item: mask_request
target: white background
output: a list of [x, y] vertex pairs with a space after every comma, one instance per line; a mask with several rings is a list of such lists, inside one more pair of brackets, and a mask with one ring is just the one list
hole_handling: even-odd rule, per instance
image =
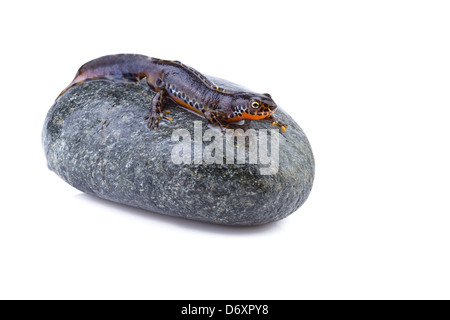
[[[21, 298], [266, 299], [389, 299], [450, 298], [450, 258], [449, 151], [450, 125], [450, 4], [445, 1], [150, 1], [79, 1], [3, 1], [0, 6], [1, 58], [1, 126], [0, 299]], [[180, 60], [202, 72], [224, 78], [261, 92], [268, 92], [302, 126], [312, 145], [316, 161], [316, 179], [310, 198], [298, 211], [282, 221], [257, 228], [233, 228], [210, 225], [157, 215], [85, 195], [68, 185], [47, 168], [41, 144], [41, 131], [46, 114], [58, 94], [71, 80], [80, 65], [96, 57], [115, 53], [139, 53], [160, 58]]]

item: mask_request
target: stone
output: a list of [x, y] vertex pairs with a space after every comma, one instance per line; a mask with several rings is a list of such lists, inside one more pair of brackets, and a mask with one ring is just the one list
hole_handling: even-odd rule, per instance
[[[118, 83], [104, 80], [86, 81], [71, 88], [56, 101], [49, 111], [43, 128], [42, 141], [49, 168], [69, 184], [83, 192], [116, 202], [145, 209], [157, 213], [217, 224], [246, 226], [263, 224], [279, 220], [286, 217], [298, 209], [306, 200], [312, 187], [314, 176], [314, 159], [310, 145], [303, 131], [288, 114], [277, 108], [276, 115], [281, 121], [289, 125], [287, 132], [282, 132], [267, 120], [245, 120], [244, 124], [234, 126], [245, 130], [235, 133], [229, 132], [224, 136], [217, 130], [208, 128], [207, 120], [167, 99], [165, 110], [170, 110], [173, 121], [162, 119], [157, 130], [149, 129], [144, 119], [149, 113], [149, 107], [154, 93], [144, 81], [137, 83]], [[218, 79], [213, 80], [226, 89], [240, 89], [237, 85]], [[256, 164], [253, 152], [259, 152]], [[255, 133], [246, 138], [248, 132]]]

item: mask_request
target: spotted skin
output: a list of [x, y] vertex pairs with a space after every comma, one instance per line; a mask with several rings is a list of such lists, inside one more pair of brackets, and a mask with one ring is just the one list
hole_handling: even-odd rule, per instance
[[246, 119], [267, 119], [284, 131], [289, 127], [275, 118], [274, 113], [277, 106], [269, 94], [262, 94], [247, 92], [230, 91], [218, 86], [196, 70], [178, 61], [170, 61], [134, 54], [118, 54], [105, 56], [91, 61], [80, 67], [74, 79], [64, 91], [59, 95], [57, 99], [71, 87], [88, 80], [103, 79], [114, 81], [131, 81], [136, 82], [146, 78], [147, 83], [156, 93], [152, 101], [149, 115], [145, 118], [148, 122], [148, 127], [156, 130], [161, 119], [173, 120], [163, 112], [164, 99], [168, 97], [180, 105], [204, 116], [211, 125], [225, 132], [231, 123]]

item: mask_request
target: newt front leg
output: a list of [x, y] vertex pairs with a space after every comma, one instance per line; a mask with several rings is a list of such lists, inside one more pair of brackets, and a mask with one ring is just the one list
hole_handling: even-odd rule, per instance
[[283, 123], [275, 117], [272, 115], [269, 116], [264, 119], [266, 119], [272, 122], [272, 125], [276, 125], [285, 132], [287, 131], [285, 130], [289, 127], [288, 125]]
[[220, 128], [222, 135], [225, 135], [226, 131], [226, 129], [232, 129], [232, 127], [227, 123], [222, 123], [218, 118], [217, 114], [214, 112], [210, 111], [206, 111], [204, 114], [205, 117], [211, 126]]

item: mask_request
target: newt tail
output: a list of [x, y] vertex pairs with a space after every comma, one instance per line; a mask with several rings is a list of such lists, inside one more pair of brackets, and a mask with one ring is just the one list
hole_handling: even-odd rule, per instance
[[130, 81], [137, 82], [145, 78], [147, 83], [156, 93], [152, 101], [150, 114], [147, 118], [149, 128], [153, 127], [156, 130], [161, 119], [173, 120], [163, 113], [164, 99], [169, 97], [181, 106], [191, 110], [205, 117], [212, 126], [220, 128], [223, 133], [230, 123], [246, 119], [267, 119], [284, 131], [288, 126], [275, 118], [274, 113], [277, 106], [269, 94], [260, 94], [248, 92], [235, 92], [219, 87], [198, 71], [178, 61], [163, 60], [142, 55], [132, 54], [118, 54], [105, 56], [91, 61], [80, 67], [74, 79], [60, 94], [57, 99], [70, 88], [87, 80], [104, 79], [115, 81]]

